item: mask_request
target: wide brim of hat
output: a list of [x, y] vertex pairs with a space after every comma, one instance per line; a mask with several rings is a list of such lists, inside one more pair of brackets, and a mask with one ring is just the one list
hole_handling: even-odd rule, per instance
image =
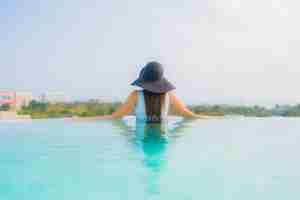
[[131, 85], [138, 86], [144, 89], [154, 93], [165, 93], [167, 92], [175, 89], [175, 86], [166, 79], [164, 78], [161, 79], [157, 81], [150, 82], [146, 82], [139, 79], [135, 80]]

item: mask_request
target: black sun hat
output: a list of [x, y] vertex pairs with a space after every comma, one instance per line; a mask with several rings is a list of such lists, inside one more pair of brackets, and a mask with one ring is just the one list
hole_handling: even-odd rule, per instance
[[146, 65], [141, 71], [137, 80], [136, 80], [130, 85], [138, 86], [148, 91], [155, 93], [165, 93], [171, 90], [175, 89], [175, 86], [166, 79], [163, 75], [163, 68], [161, 64], [157, 62], [153, 61], [146, 64]]

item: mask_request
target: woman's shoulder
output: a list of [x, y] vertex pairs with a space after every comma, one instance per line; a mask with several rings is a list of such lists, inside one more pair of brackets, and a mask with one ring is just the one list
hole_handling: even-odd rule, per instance
[[143, 94], [143, 90], [139, 89], [137, 89], [132, 91], [131, 90], [130, 95], [135, 96], [137, 96]]
[[174, 92], [170, 91], [165, 94], [168, 95], [169, 98], [176, 98], [176, 94], [175, 96]]
[[140, 90], [134, 90], [130, 92], [129, 95], [129, 99], [134, 100], [136, 100], [140, 92]]
[[136, 90], [131, 91], [130, 94], [131, 95], [136, 95], [141, 92], [143, 91], [141, 90], [136, 89]]

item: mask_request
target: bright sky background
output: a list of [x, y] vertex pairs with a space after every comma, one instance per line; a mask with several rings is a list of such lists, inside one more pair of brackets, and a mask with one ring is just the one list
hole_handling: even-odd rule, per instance
[[32, 91], [37, 94], [47, 91], [62, 91], [76, 99], [99, 97], [108, 100], [123, 100], [133, 88], [129, 84], [138, 74], [140, 69], [147, 61], [156, 60], [164, 64], [166, 75], [177, 87], [176, 93], [188, 103], [256, 103], [260, 104], [279, 103], [293, 103], [300, 102], [300, 60], [298, 56], [300, 49], [299, 1], [291, 0], [156, 0], [149, 1], [133, 0], [62, 0], [34, 1], [0, 0], [0, 63], [1, 73], [0, 90], [11, 90]]

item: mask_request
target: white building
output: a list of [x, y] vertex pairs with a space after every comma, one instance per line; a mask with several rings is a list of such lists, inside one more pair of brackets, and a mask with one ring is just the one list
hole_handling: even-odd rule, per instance
[[51, 103], [52, 104], [59, 103], [63, 103], [67, 101], [67, 99], [64, 93], [62, 92], [47, 92], [41, 95], [41, 99], [39, 99], [43, 102]]
[[16, 109], [20, 109], [23, 106], [28, 106], [30, 102], [34, 99], [33, 96], [34, 95], [30, 92], [16, 92]]

